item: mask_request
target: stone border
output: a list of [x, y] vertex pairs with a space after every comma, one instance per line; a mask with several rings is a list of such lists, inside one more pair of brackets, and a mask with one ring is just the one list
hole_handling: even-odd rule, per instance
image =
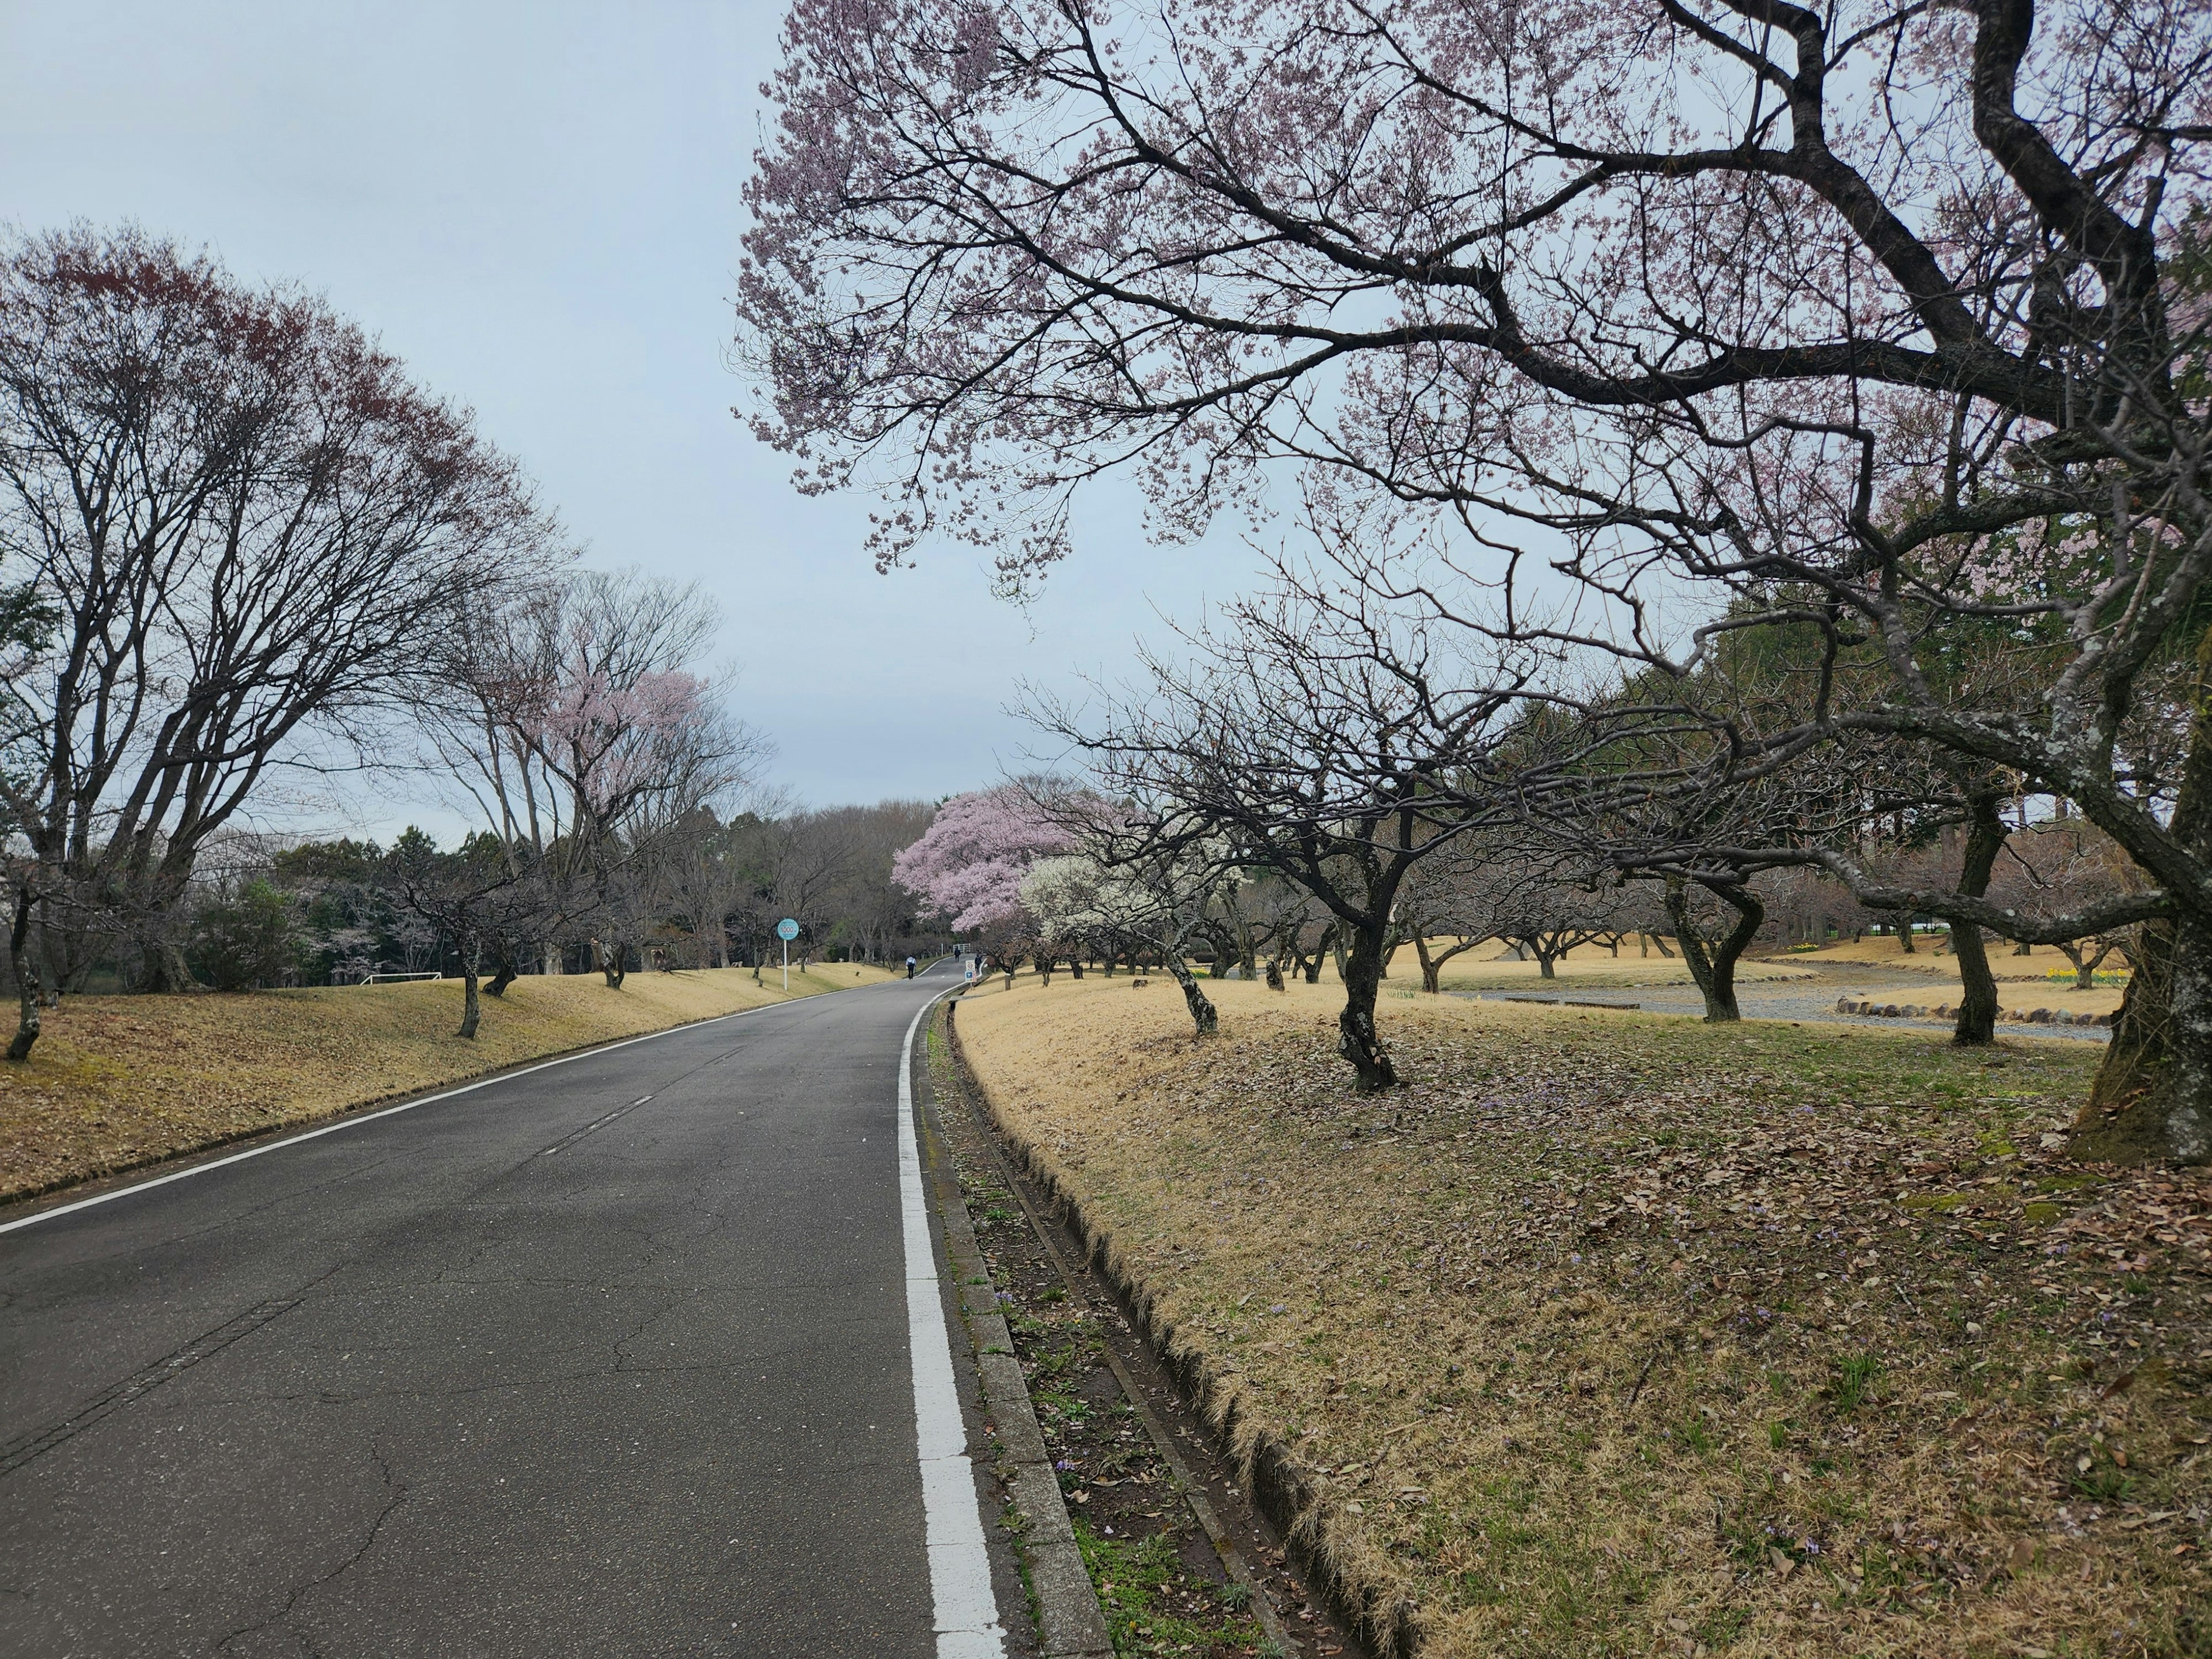
[[[1014, 1530], [1046, 1659], [1114, 1659], [1109, 1633], [1073, 1531], [1069, 1515], [993, 1283], [976, 1244], [974, 1231], [938, 1118], [933, 1089], [917, 1091], [925, 1131], [924, 1169], [932, 1183], [954, 1282], [953, 1289], [1000, 1455], [994, 1471], [1020, 1523]], [[928, 1068], [926, 1044], [915, 1060], [926, 1082]]]

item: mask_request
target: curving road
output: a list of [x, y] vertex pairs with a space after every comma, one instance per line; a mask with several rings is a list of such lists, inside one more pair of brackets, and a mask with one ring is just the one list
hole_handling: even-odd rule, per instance
[[[30, 1655], [692, 1654], [922, 1656], [1000, 1650], [957, 1402], [924, 1514], [931, 1388], [944, 1380], [937, 1274], [926, 1259], [909, 1302], [908, 1253], [929, 1254], [898, 1103], [901, 1045], [919, 1009], [953, 976], [945, 965], [920, 981], [814, 998], [601, 1051], [0, 1232], [0, 1652]], [[939, 1636], [964, 1583], [971, 1632]]]

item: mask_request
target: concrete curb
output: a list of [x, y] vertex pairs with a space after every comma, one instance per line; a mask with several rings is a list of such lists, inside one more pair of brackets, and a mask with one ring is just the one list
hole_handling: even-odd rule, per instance
[[[972, 1348], [981, 1392], [1001, 1453], [995, 1471], [1021, 1523], [1018, 1547], [1027, 1571], [1046, 1659], [1113, 1659], [1110, 1636], [1077, 1544], [1066, 1507], [988, 1271], [981, 1256], [939, 1122], [933, 1091], [922, 1098], [927, 1136], [924, 1163], [934, 1192], [965, 1330]], [[926, 1076], [927, 1055], [917, 1057]]]

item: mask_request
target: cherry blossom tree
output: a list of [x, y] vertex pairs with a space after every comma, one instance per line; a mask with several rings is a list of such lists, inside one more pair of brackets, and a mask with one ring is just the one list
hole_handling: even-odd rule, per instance
[[1002, 933], [1000, 950], [1009, 949], [1013, 937], [1033, 938], [1034, 921], [1023, 902], [1022, 883], [1037, 860], [1067, 854], [1076, 848], [1077, 835], [1062, 818], [1040, 805], [1048, 786], [1033, 781], [1012, 782], [953, 798], [942, 805], [927, 832], [894, 857], [893, 878], [957, 932]]
[[[1106, 470], [1138, 470], [1168, 534], [1254, 507], [1272, 466], [1304, 466], [1433, 519], [1455, 541], [1457, 580], [1381, 588], [1470, 628], [1692, 679], [1723, 632], [1811, 627], [1832, 664], [1856, 653], [1879, 672], [1880, 690], [1763, 729], [1720, 709], [1705, 769], [1726, 784], [1863, 734], [1906, 738], [2069, 800], [2147, 876], [2138, 890], [2065, 914], [2014, 911], [1955, 884], [1886, 884], [1838, 847], [1806, 849], [1863, 902], [2042, 940], [2141, 926], [2144, 961], [2081, 1128], [2086, 1151], [2199, 1162], [2212, 1153], [2212, 708], [2200, 661], [2212, 528], [2206, 411], [2212, 12], [2195, 0], [1534, 0], [1511, 5], [1412, 0], [1196, 0], [1169, 8], [1052, 0], [797, 0], [774, 90], [780, 121], [751, 186], [738, 343], [769, 392], [758, 429], [798, 457], [809, 488], [884, 487], [879, 558], [945, 532], [993, 544], [1016, 585], [1066, 552], [1071, 492]], [[1958, 641], [1998, 636], [2033, 671], [1974, 691], [1942, 672]]]
[[536, 865], [548, 930], [589, 929], [599, 966], [611, 986], [620, 986], [640, 907], [630, 890], [662, 842], [678, 842], [700, 809], [724, 801], [751, 780], [768, 750], [764, 738], [728, 713], [725, 685], [699, 671], [716, 628], [714, 610], [697, 590], [625, 572], [586, 571], [502, 595], [500, 605], [476, 612], [450, 641], [447, 678], [422, 703], [424, 724], [439, 756], [484, 813], [501, 845]]

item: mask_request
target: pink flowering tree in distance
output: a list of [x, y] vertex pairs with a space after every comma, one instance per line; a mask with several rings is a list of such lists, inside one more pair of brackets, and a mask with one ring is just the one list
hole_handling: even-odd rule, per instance
[[[1222, 510], [1255, 511], [1271, 469], [1304, 468], [1307, 501], [1374, 500], [1431, 532], [1421, 567], [1337, 550], [1347, 577], [1456, 626], [1557, 648], [1559, 702], [1613, 675], [1670, 731], [1701, 722], [1711, 740], [1649, 787], [1721, 790], [1855, 742], [1891, 741], [2076, 806], [2145, 876], [2141, 884], [2082, 908], [2010, 908], [1962, 878], [1905, 890], [1858, 866], [1847, 837], [1701, 851], [1823, 867], [1870, 905], [2051, 942], [2130, 927], [2139, 969], [2081, 1130], [2098, 1152], [2202, 1162], [2212, 1155], [2212, 633], [2206, 325], [2212, 289], [2212, 9], [2197, 0], [794, 0], [738, 283], [739, 348], [764, 389], [757, 429], [797, 457], [805, 487], [884, 489], [878, 558], [948, 533], [992, 546], [1017, 586], [1065, 553], [1072, 492], [1105, 471], [1134, 469], [1164, 534], [1194, 535]], [[1802, 658], [1796, 706], [1754, 719], [1732, 697], [1716, 641], [1764, 629]], [[1957, 674], [1960, 651], [2002, 654], [2017, 672]]]
[[[463, 779], [512, 866], [530, 866], [540, 896], [549, 972], [558, 966], [562, 941], [588, 931], [598, 967], [612, 988], [623, 981], [638, 883], [659, 851], [696, 813], [722, 805], [755, 776], [766, 742], [727, 711], [726, 685], [697, 670], [716, 628], [715, 611], [698, 591], [626, 572], [586, 571], [523, 591], [499, 607], [472, 614], [450, 642], [447, 677], [455, 691], [428, 726], [441, 759]], [[495, 989], [513, 977], [509, 962]]]
[[1078, 838], [1066, 823], [1041, 808], [1035, 789], [1023, 783], [1012, 783], [953, 798], [942, 805], [927, 833], [893, 859], [893, 878], [957, 932], [975, 934], [997, 965], [1009, 975], [1034, 945], [1036, 924], [1022, 901], [1022, 884], [1033, 863], [1072, 851]]

